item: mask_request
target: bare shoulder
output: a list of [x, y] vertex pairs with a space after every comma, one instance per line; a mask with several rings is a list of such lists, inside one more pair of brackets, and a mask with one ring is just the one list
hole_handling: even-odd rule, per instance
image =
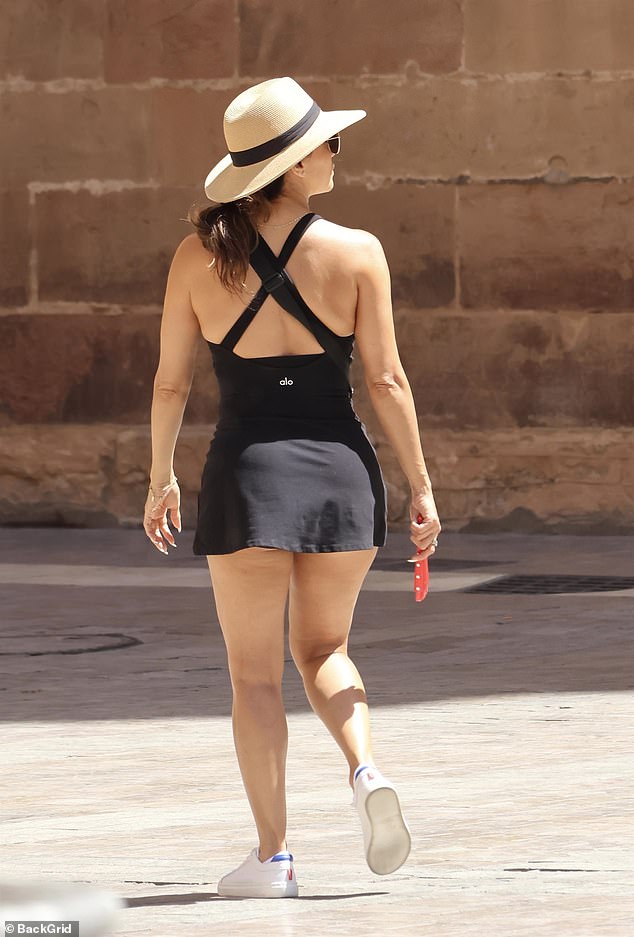
[[308, 232], [312, 234], [311, 240], [319, 249], [325, 255], [331, 254], [333, 258], [339, 258], [352, 269], [361, 272], [369, 265], [375, 263], [377, 258], [385, 256], [379, 239], [372, 233], [363, 229], [347, 227], [322, 218], [318, 222], [312, 225]]
[[197, 233], [193, 232], [184, 237], [175, 248], [170, 265], [169, 278], [190, 285], [196, 277], [205, 272], [211, 260], [211, 255], [202, 243]]
[[209, 262], [209, 253], [202, 243], [197, 233], [193, 232], [184, 237], [177, 246], [174, 255], [173, 262], [177, 262], [180, 266], [184, 266], [188, 263], [198, 261], [205, 257]]

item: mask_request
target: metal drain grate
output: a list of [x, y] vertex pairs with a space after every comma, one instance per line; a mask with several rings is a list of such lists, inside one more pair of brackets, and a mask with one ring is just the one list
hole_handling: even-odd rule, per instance
[[630, 589], [634, 589], [634, 577], [598, 576], [548, 575], [512, 575], [503, 577], [463, 589], [467, 593], [537, 594], [577, 593], [594, 592], [609, 592]]

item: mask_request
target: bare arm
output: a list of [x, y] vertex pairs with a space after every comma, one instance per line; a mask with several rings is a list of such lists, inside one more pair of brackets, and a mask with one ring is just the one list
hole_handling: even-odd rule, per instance
[[[154, 381], [151, 412], [152, 462], [150, 473], [150, 486], [155, 490], [165, 488], [174, 476], [173, 465], [174, 452], [193, 378], [199, 328], [190, 300], [187, 272], [187, 258], [190, 246], [188, 237], [177, 248], [168, 274], [160, 332], [160, 357]], [[162, 513], [150, 504], [152, 523], [144, 525], [149, 537], [159, 549], [164, 546], [159, 533], [174, 546], [174, 541], [166, 521], [167, 508], [175, 525], [180, 529], [179, 495], [176, 486], [157, 505], [163, 509]], [[146, 522], [148, 518], [148, 505], [146, 505]]]
[[[396, 341], [392, 309], [390, 276], [387, 262], [380, 240], [367, 232], [363, 232], [362, 258], [358, 276], [357, 314], [355, 331], [356, 343], [363, 363], [365, 380], [372, 406], [409, 482], [412, 500], [410, 515], [412, 522], [412, 540], [429, 555], [434, 549], [430, 544], [441, 528], [432, 494], [432, 485], [425, 463], [412, 391], [401, 361]], [[421, 525], [416, 524], [416, 515], [421, 512], [425, 521]]]

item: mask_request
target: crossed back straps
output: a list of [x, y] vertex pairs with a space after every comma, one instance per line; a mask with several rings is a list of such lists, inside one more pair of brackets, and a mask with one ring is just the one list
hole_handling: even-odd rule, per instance
[[284, 268], [293, 251], [303, 234], [312, 223], [322, 217], [315, 213], [309, 213], [300, 219], [289, 235], [283, 246], [279, 256], [275, 255], [265, 241], [261, 237], [250, 255], [250, 264], [261, 279], [262, 285], [249, 305], [229, 331], [221, 343], [225, 347], [232, 350], [263, 304], [268, 295], [273, 295], [277, 302], [307, 328], [348, 378], [349, 360], [333, 332], [325, 326], [306, 304], [297, 289], [293, 280]]

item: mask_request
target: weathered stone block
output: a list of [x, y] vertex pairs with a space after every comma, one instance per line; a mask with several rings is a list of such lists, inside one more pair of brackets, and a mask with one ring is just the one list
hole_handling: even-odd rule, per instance
[[125, 314], [112, 315], [88, 314], [30, 314], [0, 317], [0, 342], [7, 352], [6, 364], [0, 373], [0, 396], [5, 421], [32, 423], [60, 421], [77, 422], [108, 421], [114, 416], [121, 421], [138, 421], [148, 418], [153, 378], [157, 362], [159, 317], [155, 315]]
[[465, 88], [465, 99], [457, 117], [444, 117], [447, 123], [463, 124], [468, 156], [461, 170], [479, 179], [497, 179], [542, 176], [552, 168], [573, 177], [631, 176], [631, 156], [634, 144], [634, 81], [615, 75], [612, 81], [582, 81], [551, 76], [540, 81], [482, 81], [469, 83]]
[[105, 425], [98, 427], [30, 424], [23, 427], [3, 426], [0, 450], [0, 472], [4, 478], [12, 477], [26, 483], [40, 482], [48, 477], [59, 480], [60, 485], [67, 486], [72, 479], [74, 465], [77, 473], [94, 481], [101, 477], [107, 464], [113, 464], [114, 442], [117, 430]]
[[394, 185], [369, 190], [359, 185], [339, 185], [332, 192], [315, 200], [313, 209], [337, 223], [370, 231], [381, 240], [390, 266], [394, 301], [423, 308], [445, 306], [453, 301], [455, 290], [453, 252], [454, 224], [454, 195], [448, 187], [438, 186]]
[[558, 447], [542, 453], [527, 445], [518, 434], [517, 445], [514, 449], [508, 443], [501, 449], [495, 451], [482, 440], [474, 444], [458, 458], [453, 455], [448, 466], [441, 453], [434, 459], [436, 477], [443, 479], [443, 487], [449, 489], [457, 488], [462, 491], [493, 488], [524, 489], [553, 484], [580, 484], [602, 486], [618, 485], [621, 479], [622, 468], [621, 461], [611, 458], [606, 460], [605, 452], [590, 458], [584, 449], [583, 459], [579, 453], [574, 457], [564, 457]]
[[163, 303], [168, 270], [177, 246], [193, 229], [184, 219], [193, 194], [186, 189], [137, 188], [95, 195], [85, 190], [71, 192], [63, 190], [42, 192], [36, 199], [36, 236], [40, 296], [41, 300], [88, 301], [150, 304]]
[[613, 430], [593, 429], [591, 434], [586, 427], [577, 430], [551, 429], [449, 433], [440, 429], [423, 433], [438, 510], [445, 529], [468, 529], [474, 532], [499, 529], [570, 532], [620, 532], [634, 527], [634, 505], [628, 500], [625, 480], [634, 463], [631, 429]]
[[27, 191], [23, 190], [0, 190], [0, 253], [2, 257], [0, 268], [0, 306], [21, 306], [27, 303], [29, 296], [29, 254], [30, 250], [29, 233], [29, 209]]
[[[153, 381], [158, 363], [160, 316], [158, 311], [144, 313], [125, 310], [115, 313], [84, 312], [66, 313], [50, 311], [46, 314], [29, 314], [0, 316], [0, 342], [6, 351], [4, 368], [0, 372], [0, 393], [2, 422], [45, 423], [58, 421], [86, 423], [95, 421], [149, 423]], [[201, 340], [194, 383], [185, 416], [185, 422], [209, 424], [217, 418], [217, 387], [207, 349]]]
[[335, 161], [336, 170], [345, 177], [352, 176], [365, 182], [371, 188], [379, 185], [384, 177], [402, 182], [451, 178], [463, 172], [468, 163], [469, 151], [465, 134], [467, 86], [453, 79], [419, 80], [412, 78], [399, 84], [377, 83], [362, 85], [342, 81], [328, 82], [328, 94], [320, 88], [315, 89], [315, 98], [322, 107], [330, 109], [365, 109], [368, 116], [342, 132], [342, 151]]
[[466, 307], [493, 306], [519, 308], [633, 309], [634, 302], [634, 183], [580, 183], [560, 186], [511, 184], [463, 186], [459, 190], [458, 225], [461, 249], [461, 302]]
[[0, 95], [0, 108], [4, 144], [0, 149], [0, 173], [8, 186], [31, 182], [60, 183], [93, 180], [93, 187], [98, 190], [102, 179], [142, 183], [155, 180], [182, 188], [191, 184], [204, 197], [202, 185], [208, 171], [226, 152], [223, 131], [223, 113], [230, 101], [241, 89], [235, 88], [227, 92], [159, 87], [142, 90], [131, 87], [107, 87], [97, 90], [93, 89], [54, 93], [40, 89]]
[[615, 76], [614, 81], [590, 82], [551, 76], [540, 81], [458, 81], [453, 78], [440, 78], [421, 81], [413, 78], [400, 84], [377, 83], [360, 86], [355, 82], [334, 81], [313, 90], [316, 100], [325, 108], [365, 108], [367, 117], [342, 133], [342, 151], [334, 163], [340, 176], [366, 182], [369, 187], [380, 185], [384, 178], [401, 182], [441, 179], [449, 180], [468, 173], [476, 178], [495, 179], [542, 176], [553, 166], [575, 176], [630, 175], [630, 153], [634, 144], [634, 121], [623, 121], [623, 115], [634, 112], [634, 82]]
[[150, 111], [151, 99], [147, 93], [130, 88], [103, 88], [99, 90], [88, 90], [53, 93], [41, 89], [0, 94], [0, 119], [2, 123], [3, 144], [0, 148], [0, 174], [8, 186], [32, 182], [63, 182], [91, 179], [99, 189], [99, 180], [114, 179], [145, 181], [151, 176], [155, 165], [152, 139], [153, 133]]
[[[472, 314], [440, 310], [432, 312], [397, 308], [394, 315], [399, 353], [411, 387], [422, 431], [467, 431], [490, 427], [569, 427], [578, 425], [592, 428], [630, 426], [634, 423], [634, 379], [631, 366], [631, 350], [634, 345], [634, 314], [514, 313], [487, 310]], [[378, 444], [382, 444], [386, 436], [371, 405], [365, 386], [362, 361], [356, 351], [352, 371], [355, 408]], [[591, 446], [594, 429], [589, 433], [586, 445]]]
[[0, 500], [0, 523], [83, 524], [95, 526], [117, 524], [118, 520], [108, 510], [106, 504], [111, 478], [116, 430], [109, 426], [78, 427], [29, 425], [24, 427], [2, 426], [0, 449], [0, 476], [2, 480]]
[[630, 69], [634, 64], [634, 8], [630, 0], [556, 0], [552, 2], [528, 0], [518, 3], [513, 0], [467, 0], [465, 7], [465, 62], [467, 70], [479, 72], [515, 72], [611, 70]]
[[396, 315], [397, 338], [402, 361], [410, 383], [422, 425], [458, 429], [511, 426], [630, 426], [634, 421], [634, 382], [630, 359], [634, 338], [634, 314], [595, 315], [483, 312], [477, 315], [438, 313], [421, 315], [417, 310], [401, 310]]
[[3, 7], [3, 14], [0, 20], [0, 59], [7, 75], [20, 76], [33, 81], [44, 81], [60, 78], [91, 78], [103, 75], [103, 39], [106, 4], [92, 0], [57, 0], [53, 3], [36, 0], [13, 0]]
[[455, 71], [460, 67], [463, 28], [461, 4], [446, 0], [419, 0], [415, 5], [407, 0], [394, 0], [390, 3], [368, 3], [361, 0], [349, 0], [345, 3], [329, 0], [316, 4], [299, 4], [286, 0], [279, 0], [274, 4], [265, 0], [239, 0], [240, 34], [240, 75], [269, 77], [273, 74], [308, 75], [355, 75], [359, 73], [385, 74], [400, 71], [410, 62], [422, 71], [435, 74]]
[[[149, 427], [144, 426], [127, 429], [111, 424], [97, 426], [30, 425], [3, 428], [0, 449], [0, 476], [2, 480], [0, 499], [0, 523], [93, 526], [140, 525], [146, 497], [151, 460]], [[175, 463], [181, 489], [183, 523], [190, 527], [195, 523], [197, 494], [204, 457], [204, 430], [182, 428]], [[187, 450], [199, 446], [192, 456]]]
[[[470, 517], [468, 523], [447, 520], [445, 529], [474, 533], [504, 531], [532, 533], [589, 534], [595, 535], [622, 534], [634, 529], [634, 512], [622, 500], [610, 496], [598, 498], [597, 490], [589, 486], [574, 486], [554, 485], [549, 488], [523, 489], [489, 489], [477, 495], [474, 491], [457, 493], [462, 517]], [[439, 514], [447, 516], [443, 496], [438, 495]], [[454, 494], [449, 500], [449, 504], [457, 502]]]
[[238, 29], [234, 0], [200, 0], [190, 3], [179, 0], [137, 0], [133, 3], [122, 0], [108, 0], [108, 18], [104, 55], [106, 80], [112, 82], [139, 81], [156, 77], [177, 79], [188, 78], [213, 78], [233, 76], [237, 55]]
[[223, 133], [223, 113], [233, 97], [239, 93], [239, 89], [223, 92], [209, 90], [197, 91], [190, 88], [175, 88], [159, 87], [146, 91], [152, 130], [151, 143], [153, 167], [153, 177], [165, 184], [180, 187], [191, 185], [194, 194], [206, 204], [210, 204], [204, 193], [203, 185], [207, 174], [214, 164], [226, 155], [226, 146]]

